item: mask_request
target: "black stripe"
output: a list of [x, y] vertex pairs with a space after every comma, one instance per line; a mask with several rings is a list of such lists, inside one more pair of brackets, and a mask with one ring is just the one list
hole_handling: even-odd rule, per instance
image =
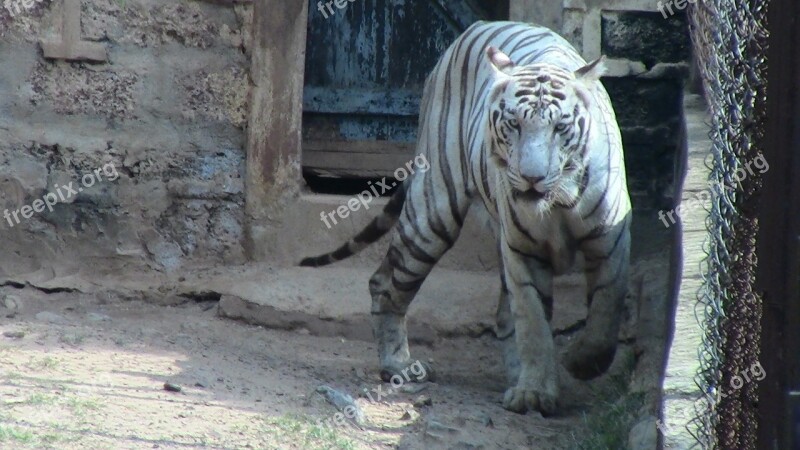
[[414, 205], [413, 198], [408, 201], [404, 212], [406, 220], [405, 223], [408, 223], [413, 229], [416, 236], [421, 239], [426, 243], [430, 243], [430, 239], [422, 232], [419, 226], [418, 219]]
[[593, 215], [599, 207], [605, 200], [610, 183], [610, 174], [607, 174], [606, 179], [606, 184], [603, 190], [603, 194], [599, 196], [597, 203], [590, 209], [589, 213], [581, 216], [583, 220], [585, 220]]
[[436, 194], [433, 190], [431, 177], [426, 177], [426, 185], [423, 194], [423, 199], [425, 203], [425, 207], [427, 220], [427, 224], [433, 233], [443, 241], [450, 247], [454, 244], [454, 240], [451, 238], [451, 234], [447, 227], [444, 223], [435, 204], [435, 199], [430, 198]]
[[526, 228], [524, 228], [517, 215], [515, 210], [510, 203], [510, 201], [506, 196], [506, 202], [510, 217], [514, 226], [518, 229], [517, 230], [530, 240], [531, 242], [536, 243], [537, 241]]
[[353, 242], [359, 244], [367, 244], [372, 243], [376, 241], [385, 234], [388, 230], [380, 228], [378, 223], [380, 218], [375, 218], [360, 232], [353, 238]]
[[611, 279], [608, 283], [601, 285], [596, 286], [589, 295], [591, 299], [595, 293], [599, 290], [610, 286], [616, 282], [619, 277], [625, 257], [621, 257], [615, 270]]
[[621, 238], [629, 227], [628, 218], [626, 218], [622, 225], [618, 234], [615, 238], [611, 249], [602, 256], [592, 257], [588, 255], [585, 256], [585, 260], [588, 262], [592, 262], [604, 260], [609, 258], [616, 250], [618, 246], [621, 241]]
[[489, 184], [488, 175], [487, 159], [488, 157], [486, 150], [486, 144], [481, 144], [480, 151], [480, 175], [481, 185], [484, 192], [484, 197], [491, 202], [494, 207], [495, 211], [497, 211], [497, 207], [496, 202], [493, 201], [491, 189]]
[[581, 183], [578, 194], [579, 199], [582, 198], [582, 197], [588, 186], [590, 181], [590, 173], [591, 171], [589, 166], [588, 165], [584, 167], [584, 170]]
[[393, 275], [392, 282], [393, 286], [398, 290], [406, 292], [414, 292], [418, 290], [423, 282], [424, 282], [424, 278], [419, 279], [407, 282], [400, 281]]
[[546, 319], [548, 322], [551, 321], [553, 313], [553, 297], [550, 295], [544, 295], [538, 287], [532, 282], [528, 282], [521, 285], [523, 287], [532, 287], [536, 292], [542, 304], [545, 314]]
[[398, 228], [398, 235], [400, 236], [401, 240], [408, 250], [409, 255], [413, 257], [419, 261], [429, 264], [434, 264], [437, 262], [437, 258], [435, 258], [429, 254], [423, 249], [417, 245], [417, 243], [413, 241], [413, 239], [406, 235], [403, 228]]
[[601, 223], [593, 228], [590, 232], [583, 236], [577, 239], [577, 244], [580, 245], [590, 240], [594, 240], [602, 237], [609, 231], [605, 223]]
[[412, 271], [406, 267], [404, 259], [400, 250], [393, 245], [389, 249], [387, 253], [387, 257], [393, 269], [412, 277], [423, 277], [423, 275]]
[[[519, 42], [511, 49], [510, 53], [512, 54], [522, 47], [526, 47], [535, 43], [550, 36], [550, 33], [546, 32], [542, 32], [525, 38]], [[531, 31], [530, 29], [525, 31]]]
[[550, 261], [545, 257], [540, 256], [535, 254], [525, 252], [507, 243], [508, 248], [513, 252], [525, 257], [530, 258], [536, 261], [541, 265], [548, 268], [552, 268]]

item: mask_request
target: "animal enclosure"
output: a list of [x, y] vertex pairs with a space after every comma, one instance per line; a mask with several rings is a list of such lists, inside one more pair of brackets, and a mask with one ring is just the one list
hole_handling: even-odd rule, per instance
[[[691, 312], [704, 271], [698, 270], [711, 198], [691, 203], [707, 189], [706, 159], [712, 148], [703, 77], [693, 63], [692, 14], [674, 4], [663, 10], [650, 0], [381, 1], [183, 0], [8, 0], [0, 8], [0, 211], [0, 328], [0, 448], [610, 448], [686, 448], [696, 440], [684, 427], [692, 422], [700, 392], [694, 382], [701, 331]], [[631, 275], [617, 354], [607, 374], [586, 383], [562, 373], [562, 411], [554, 418], [510, 413], [501, 407], [505, 380], [494, 322], [500, 281], [495, 239], [479, 217], [468, 215], [460, 238], [425, 282], [408, 316], [412, 354], [437, 369], [435, 383], [381, 383], [372, 333], [368, 280], [389, 247], [386, 237], [348, 261], [323, 269], [298, 268], [300, 258], [335, 249], [378, 215], [401, 176], [425, 166], [416, 151], [421, 88], [443, 51], [468, 27], [481, 19], [537, 22], [558, 31], [588, 62], [605, 54], [608, 71], [601, 81], [609, 94], [622, 135], [629, 193], [633, 204]], [[559, 351], [579, 336], [586, 322], [585, 285], [577, 269], [556, 280], [552, 333]], [[322, 392], [339, 392], [364, 413], [360, 421], [328, 426], [341, 408]], [[751, 165], [753, 179], [762, 176], [761, 165]]]

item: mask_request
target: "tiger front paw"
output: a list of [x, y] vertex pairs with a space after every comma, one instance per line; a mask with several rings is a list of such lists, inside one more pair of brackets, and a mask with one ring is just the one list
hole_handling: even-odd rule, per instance
[[516, 386], [506, 390], [503, 402], [503, 407], [510, 411], [523, 414], [529, 411], [538, 411], [544, 416], [549, 416], [555, 414], [557, 410], [557, 394], [553, 393], [547, 393], [533, 389]]

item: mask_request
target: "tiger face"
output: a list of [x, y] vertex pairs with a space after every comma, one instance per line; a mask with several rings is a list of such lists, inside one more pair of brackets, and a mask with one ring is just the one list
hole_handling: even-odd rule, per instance
[[590, 131], [592, 126], [589, 96], [590, 83], [598, 79], [602, 72], [601, 60], [596, 61], [577, 71], [572, 72], [550, 64], [515, 65], [505, 54], [489, 46], [486, 55], [495, 76], [488, 100], [489, 114], [489, 136], [492, 158], [504, 172], [513, 196], [538, 202], [540, 208], [548, 209], [554, 205], [570, 205], [576, 202], [585, 186], [585, 170]]

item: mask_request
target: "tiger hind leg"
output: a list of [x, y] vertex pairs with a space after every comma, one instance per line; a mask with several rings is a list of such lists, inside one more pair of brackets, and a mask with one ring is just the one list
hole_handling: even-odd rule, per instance
[[[400, 376], [405, 381], [420, 381], [431, 380], [435, 377], [431, 366], [425, 362], [411, 360], [406, 323], [406, 312], [426, 277], [444, 253], [452, 246], [459, 234], [462, 224], [461, 220], [453, 220], [445, 226], [434, 225], [412, 212], [425, 209], [424, 201], [412, 197], [407, 199], [405, 207], [395, 231], [391, 245], [379, 268], [370, 279], [369, 287], [372, 298], [373, 333], [377, 342], [380, 361], [380, 375], [383, 381], [392, 381], [392, 377]], [[409, 378], [409, 368], [415, 368], [413, 376]], [[468, 204], [461, 211], [464, 218]], [[418, 372], [425, 372], [421, 376]]]

